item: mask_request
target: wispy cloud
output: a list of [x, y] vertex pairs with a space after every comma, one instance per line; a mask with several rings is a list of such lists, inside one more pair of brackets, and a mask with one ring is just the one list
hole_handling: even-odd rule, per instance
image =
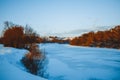
[[68, 37], [80, 36], [81, 35], [88, 32], [92, 31], [96, 32], [97, 31], [102, 31], [107, 30], [115, 26], [96, 26], [98, 27], [93, 27], [86, 29], [77, 29], [69, 32], [59, 33], [49, 33], [48, 36], [50, 35], [55, 36]]

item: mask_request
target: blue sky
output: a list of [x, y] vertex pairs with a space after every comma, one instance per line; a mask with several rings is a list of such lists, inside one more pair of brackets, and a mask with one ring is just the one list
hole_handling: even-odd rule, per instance
[[93, 28], [97, 26], [109, 26], [116, 25], [120, 24], [120, 0], [0, 0], [0, 29], [4, 28], [3, 27], [3, 22], [6, 21], [10, 21], [14, 23], [24, 25], [28, 24], [33, 28], [39, 33], [43, 35], [54, 33], [63, 33], [75, 30], [82, 29], [86, 29]]

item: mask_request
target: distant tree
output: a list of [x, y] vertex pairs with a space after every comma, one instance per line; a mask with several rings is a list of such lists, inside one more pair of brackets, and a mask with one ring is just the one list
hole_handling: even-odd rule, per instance
[[3, 34], [3, 42], [5, 46], [19, 47], [20, 47], [22, 43], [23, 33], [23, 27], [19, 26], [13, 26], [5, 30], [5, 32]]
[[31, 45], [34, 43], [38, 42], [39, 36], [30, 26], [26, 25], [26, 26], [24, 30], [24, 43], [28, 45], [26, 46]]
[[14, 26], [15, 26], [12, 22], [6, 21], [4, 22], [4, 26], [5, 26], [3, 31], [4, 31]]
[[79, 39], [76, 37], [70, 41], [70, 44], [73, 45], [79, 45]]
[[32, 44], [38, 42], [39, 35], [30, 27], [27, 25], [25, 26], [27, 27], [25, 27], [11, 23], [11, 22], [6, 21], [4, 24], [5, 24], [5, 27], [3, 31], [3, 39], [2, 40], [4, 41], [2, 41], [5, 46], [9, 46], [16, 47], [20, 48], [20, 47], [24, 48], [28, 47], [28, 44], [30, 48], [30, 44]]

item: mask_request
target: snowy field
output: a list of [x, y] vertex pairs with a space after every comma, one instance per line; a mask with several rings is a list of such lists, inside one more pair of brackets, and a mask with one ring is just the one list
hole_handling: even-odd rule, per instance
[[[47, 66], [46, 72], [49, 74], [48, 79], [49, 80], [120, 80], [120, 50], [115, 49], [97, 48], [80, 47], [76, 46], [71, 46], [67, 44], [39, 44], [40, 48], [45, 52], [48, 59], [48, 61], [45, 66]], [[7, 47], [3, 47], [1, 44], [0, 46], [0, 80], [47, 80], [44, 78], [39, 77], [41, 76], [36, 76], [31, 74], [27, 72], [23, 65], [22, 65], [20, 61], [23, 56], [27, 53], [27, 50], [22, 49], [18, 49]]]
[[49, 61], [47, 71], [49, 74], [49, 80], [120, 80], [120, 50], [115, 49], [97, 48], [80, 47], [76, 46], [72, 46], [65, 44], [41, 44], [40, 47], [43, 51], [44, 50], [47, 55]]
[[26, 71], [26, 70], [20, 61], [23, 56], [27, 53], [27, 51], [23, 49], [18, 49], [7, 47], [3, 47], [4, 46], [0, 45], [0, 80], [46, 80], [38, 76], [33, 75], [27, 72]]

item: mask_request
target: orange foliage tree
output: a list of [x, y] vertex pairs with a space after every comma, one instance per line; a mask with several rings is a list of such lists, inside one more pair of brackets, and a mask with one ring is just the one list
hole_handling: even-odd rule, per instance
[[1, 39], [3, 41], [1, 41], [5, 46], [9, 46], [19, 48], [25, 48], [29, 46], [30, 48], [30, 45], [28, 44], [36, 43], [39, 37], [39, 35], [35, 32], [34, 32], [32, 28], [27, 26], [25, 28], [22, 26], [13, 24], [13, 23], [6, 21], [5, 23], [5, 27], [3, 31], [3, 35]]
[[22, 41], [24, 32], [23, 34], [23, 27], [19, 26], [14, 26], [10, 28], [9, 28], [4, 32], [3, 37], [3, 42], [5, 46], [19, 47], [22, 47], [22, 43], [24, 43]]
[[73, 38], [70, 42], [71, 45], [88, 46], [92, 46], [101, 47], [116, 48], [120, 48], [120, 35], [119, 37], [120, 33], [120, 25], [119, 25], [117, 26], [116, 26], [113, 28], [109, 30], [103, 31], [99, 31], [95, 33], [96, 32], [91, 32], [81, 35], [83, 36]]

